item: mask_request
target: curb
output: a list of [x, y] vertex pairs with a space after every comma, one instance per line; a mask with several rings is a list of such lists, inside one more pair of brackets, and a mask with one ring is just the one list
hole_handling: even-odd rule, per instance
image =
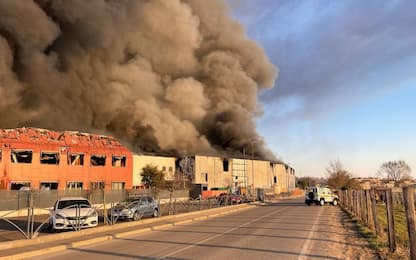
[[38, 256], [50, 253], [52, 253], [67, 250], [68, 246], [69, 245], [57, 245], [59, 246], [55, 246], [44, 249], [35, 250], [17, 254], [0, 257], [0, 260], [10, 260], [21, 259]]

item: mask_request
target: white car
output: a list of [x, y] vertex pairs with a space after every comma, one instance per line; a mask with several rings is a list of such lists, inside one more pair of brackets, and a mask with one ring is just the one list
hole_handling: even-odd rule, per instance
[[55, 202], [54, 206], [50, 212], [49, 226], [52, 231], [61, 230], [78, 230], [82, 228], [95, 227], [98, 225], [98, 214], [96, 210], [92, 207], [90, 201], [84, 198], [80, 197], [63, 197]]

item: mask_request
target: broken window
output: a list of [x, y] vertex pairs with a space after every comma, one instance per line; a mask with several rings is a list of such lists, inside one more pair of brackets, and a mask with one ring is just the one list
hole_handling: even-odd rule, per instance
[[47, 190], [57, 190], [58, 188], [58, 182], [41, 182], [40, 185], [40, 189], [44, 191]]
[[69, 190], [82, 190], [83, 186], [83, 183], [81, 182], [67, 182], [66, 189]]
[[91, 182], [90, 186], [90, 190], [103, 190], [105, 187], [105, 182], [101, 181], [99, 182]]
[[224, 159], [223, 162], [223, 170], [224, 172], [228, 172], [229, 170], [229, 160], [228, 159]]
[[58, 165], [59, 163], [59, 153], [57, 152], [41, 152], [40, 155], [40, 163], [43, 164], [51, 164]]
[[104, 155], [91, 155], [91, 157], [90, 161], [92, 166], [105, 166], [106, 158], [106, 156]]
[[11, 182], [11, 190], [30, 190], [30, 186], [31, 186], [30, 182]]
[[12, 163], [32, 163], [33, 152], [30, 150], [12, 150], [11, 153], [11, 159]]
[[124, 190], [125, 188], [125, 183], [123, 182], [112, 182], [112, 190]]
[[71, 165], [81, 166], [84, 165], [84, 154], [69, 154], [68, 159], [68, 164]]
[[113, 154], [112, 159], [112, 166], [117, 167], [126, 167], [126, 156], [114, 156]]

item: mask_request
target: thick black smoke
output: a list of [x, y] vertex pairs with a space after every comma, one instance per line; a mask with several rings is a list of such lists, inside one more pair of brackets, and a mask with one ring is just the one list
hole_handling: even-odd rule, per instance
[[111, 134], [143, 151], [173, 151], [181, 153], [227, 151], [236, 152], [253, 145], [256, 155], [272, 157], [255, 129], [254, 118], [261, 110], [258, 103], [258, 94], [261, 89], [273, 87], [278, 70], [271, 64], [261, 48], [247, 37], [242, 26], [230, 18], [227, 7], [221, 1], [189, 1], [171, 0], [167, 1], [109, 0], [44, 0], [30, 1], [0, 0], [0, 128], [34, 126], [59, 130], [78, 130]]

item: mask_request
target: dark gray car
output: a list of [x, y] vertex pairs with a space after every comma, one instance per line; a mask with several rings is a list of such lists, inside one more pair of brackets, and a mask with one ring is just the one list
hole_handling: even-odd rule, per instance
[[116, 219], [114, 220], [122, 219], [126, 219], [139, 220], [143, 217], [159, 217], [159, 206], [157, 201], [153, 197], [149, 196], [139, 196], [130, 198], [125, 202], [117, 204], [117, 205], [110, 209], [109, 215], [109, 219]]

